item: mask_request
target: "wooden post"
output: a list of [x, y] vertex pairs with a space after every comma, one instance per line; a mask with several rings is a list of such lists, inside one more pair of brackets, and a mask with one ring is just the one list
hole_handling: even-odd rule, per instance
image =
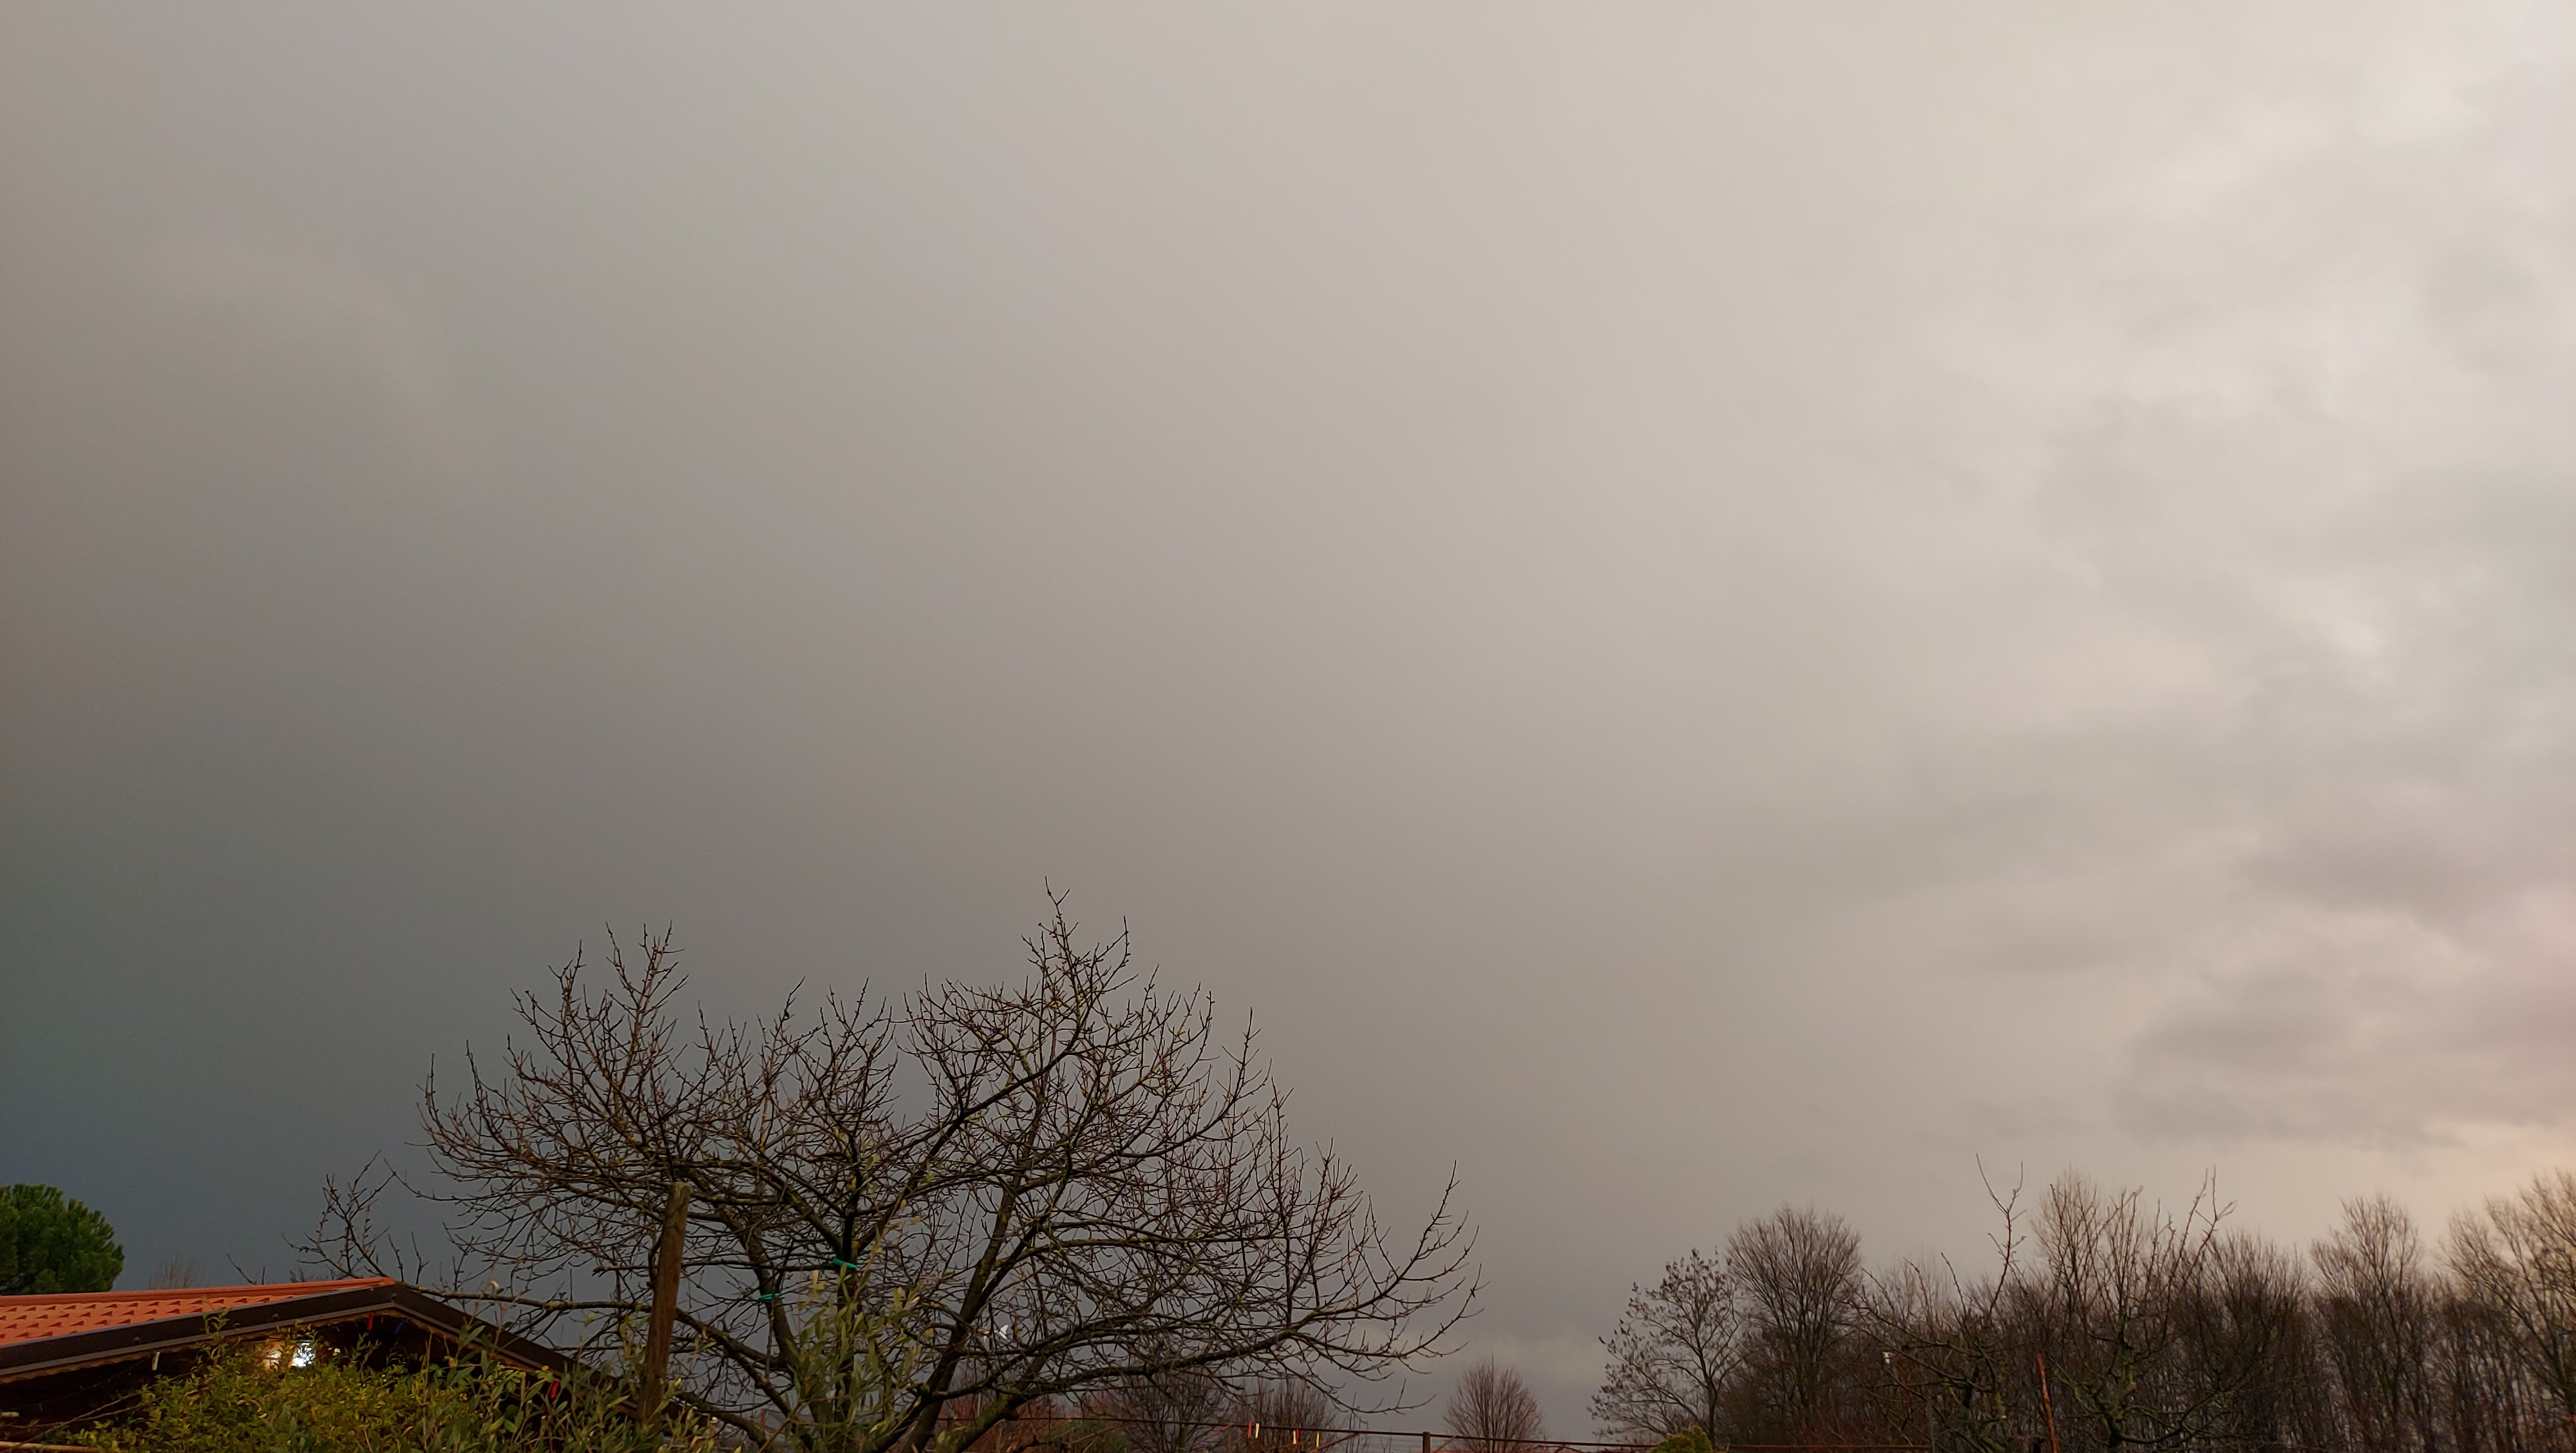
[[672, 1184], [661, 1231], [656, 1244], [651, 1300], [640, 1390], [640, 1412], [647, 1417], [658, 1414], [667, 1395], [669, 1361], [691, 1187], [687, 1179], [676, 1179]]

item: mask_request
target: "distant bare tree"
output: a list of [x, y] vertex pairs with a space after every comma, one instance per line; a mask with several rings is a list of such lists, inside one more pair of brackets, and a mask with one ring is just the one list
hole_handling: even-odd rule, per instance
[[1099, 1399], [1100, 1410], [1114, 1416], [1134, 1453], [1204, 1453], [1223, 1444], [1223, 1428], [1237, 1401], [1237, 1391], [1220, 1376], [1198, 1368], [1177, 1368], [1134, 1375], [1112, 1384]]
[[2219, 1244], [2218, 1226], [2228, 1212], [2208, 1183], [2179, 1216], [2147, 1202], [2139, 1189], [2108, 1191], [2071, 1172], [2050, 1185], [2042, 1203], [2035, 1239], [2040, 1259], [2018, 1286], [2031, 1337], [2050, 1365], [2059, 1416], [2089, 1434], [2087, 1441], [2106, 1450], [2176, 1447], [2214, 1439], [2230, 1388], [2205, 1378], [2190, 1355], [2196, 1305], [2209, 1283]]
[[2463, 1293], [2505, 1333], [2523, 1372], [2553, 1401], [2561, 1426], [2576, 1431], [2576, 1174], [2561, 1171], [2539, 1175], [2515, 1196], [2491, 1198], [2481, 1212], [2467, 1213], [2454, 1222], [2448, 1260]]
[[1912, 1408], [1921, 1408], [1921, 1426], [1944, 1447], [1964, 1453], [2016, 1453], [2026, 1418], [2020, 1405], [2030, 1369], [2014, 1323], [2013, 1292], [2021, 1244], [2020, 1184], [2006, 1192], [1987, 1186], [2003, 1225], [1991, 1239], [1998, 1258], [1994, 1273], [1970, 1284], [1948, 1260], [1907, 1262], [1888, 1273], [1867, 1278], [1859, 1306], [1861, 1324], [1876, 1341], [1908, 1436], [1917, 1425]]
[[2314, 1441], [2332, 1426], [2319, 1380], [2309, 1292], [2297, 1254], [2273, 1242], [2239, 1231], [2217, 1237], [2205, 1273], [2187, 1294], [2183, 1309], [2185, 1353], [2191, 1379], [2186, 1397], [2207, 1405], [2197, 1435], [2223, 1446], [2258, 1448]]
[[1740, 1293], [1752, 1336], [1757, 1382], [1766, 1411], [1785, 1435], [1801, 1439], [1816, 1431], [1830, 1410], [1837, 1360], [1852, 1325], [1862, 1282], [1859, 1236], [1837, 1215], [1808, 1208], [1785, 1207], [1738, 1229], [1727, 1243], [1726, 1263]]
[[1542, 1409], [1520, 1374], [1485, 1357], [1466, 1369], [1446, 1404], [1443, 1415], [1444, 1427], [1463, 1447], [1477, 1453], [1507, 1453], [1516, 1445], [1544, 1437]]
[[146, 1278], [145, 1288], [155, 1290], [192, 1288], [203, 1284], [204, 1276], [201, 1260], [193, 1254], [173, 1253], [162, 1260]]
[[1658, 1439], [1693, 1427], [1718, 1435], [1725, 1431], [1724, 1402], [1731, 1381], [1742, 1367], [1746, 1351], [1746, 1322], [1736, 1283], [1723, 1261], [1696, 1250], [1668, 1264], [1653, 1289], [1634, 1287], [1627, 1308], [1613, 1333], [1602, 1341], [1609, 1360], [1603, 1384], [1590, 1401], [1590, 1411], [1604, 1434]]
[[[2406, 1211], [2385, 1197], [2346, 1203], [2342, 1223], [2306, 1257], [2233, 1227], [2211, 1179], [2182, 1207], [2158, 1206], [2137, 1189], [2107, 1189], [2070, 1171], [2024, 1216], [2020, 1191], [1988, 1191], [2003, 1219], [1991, 1268], [1967, 1275], [1944, 1259], [1907, 1262], [1861, 1278], [1837, 1331], [1834, 1297], [1779, 1289], [1833, 1287], [1857, 1257], [1857, 1243], [1828, 1216], [1787, 1211], [1740, 1229], [1723, 1264], [1701, 1255], [1673, 1263], [1656, 1289], [1637, 1289], [1614, 1337], [1610, 1373], [1592, 1404], [1606, 1434], [1650, 1437], [1715, 1424], [1718, 1439], [1927, 1446], [1943, 1453], [2272, 1453], [2299, 1448], [2385, 1453], [2576, 1453], [2576, 1175], [2553, 1171], [2457, 1220], [2440, 1264], [2428, 1257]], [[1827, 1351], [1796, 1378], [1800, 1328]]]
[[1333, 1398], [1310, 1382], [1295, 1380], [1257, 1382], [1243, 1397], [1235, 1411], [1237, 1453], [1309, 1453], [1326, 1445], [1328, 1435], [1338, 1432], [1346, 1419]]
[[[896, 1006], [834, 996], [746, 1024], [684, 1020], [669, 937], [647, 938], [638, 962], [612, 943], [602, 986], [578, 956], [518, 1008], [528, 1034], [489, 1069], [469, 1053], [461, 1096], [424, 1087], [424, 1128], [459, 1261], [451, 1281], [537, 1336], [575, 1334], [594, 1353], [630, 1346], [647, 1301], [654, 1242], [675, 1182], [690, 1188], [675, 1368], [685, 1400], [756, 1438], [779, 1426], [809, 1449], [954, 1453], [1021, 1410], [1183, 1372], [1261, 1376], [1344, 1395], [1429, 1353], [1474, 1296], [1463, 1228], [1445, 1194], [1418, 1230], [1382, 1227], [1342, 1159], [1289, 1139], [1281, 1098], [1255, 1063], [1252, 1035], [1221, 1039], [1203, 994], [1171, 995], [1135, 975], [1125, 934], [1097, 947], [1079, 943], [1057, 896], [1017, 985], [931, 987]], [[346, 1274], [385, 1266], [370, 1214], [383, 1179], [333, 1189], [310, 1252]]]
[[2425, 1267], [2420, 1237], [2409, 1213], [2390, 1196], [2345, 1200], [2342, 1225], [2310, 1249], [2316, 1272], [2321, 1339], [2351, 1438], [2367, 1447], [2398, 1453], [2429, 1447], [2437, 1437], [2435, 1353], [2441, 1330], [2441, 1290]]
[[2526, 1373], [2518, 1339], [2504, 1317], [2454, 1282], [2443, 1302], [2436, 1364], [2443, 1443], [2459, 1453], [2532, 1453], [2549, 1445], [2538, 1429], [2558, 1421], [2547, 1412], [2548, 1395], [2536, 1387]]

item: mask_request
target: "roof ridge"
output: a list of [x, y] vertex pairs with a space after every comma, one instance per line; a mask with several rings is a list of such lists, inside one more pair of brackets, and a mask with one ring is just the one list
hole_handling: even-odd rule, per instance
[[39, 1304], [94, 1304], [108, 1302], [155, 1300], [204, 1300], [264, 1293], [296, 1295], [402, 1284], [394, 1277], [374, 1277], [206, 1287], [167, 1288], [81, 1293], [41, 1293], [0, 1296], [0, 1310]]

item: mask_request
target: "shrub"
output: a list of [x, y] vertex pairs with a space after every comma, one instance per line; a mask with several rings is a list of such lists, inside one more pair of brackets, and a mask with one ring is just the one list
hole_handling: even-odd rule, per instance
[[189, 1373], [147, 1385], [130, 1412], [112, 1423], [69, 1435], [70, 1441], [108, 1453], [471, 1453], [543, 1449], [550, 1453], [638, 1453], [663, 1449], [712, 1450], [713, 1428], [692, 1414], [676, 1413], [654, 1428], [638, 1424], [620, 1387], [604, 1380], [565, 1382], [477, 1358], [409, 1370], [369, 1369], [347, 1355], [322, 1354], [309, 1366], [295, 1367], [275, 1344], [223, 1347]]
[[1654, 1445], [1650, 1453], [1715, 1453], [1711, 1436], [1704, 1430], [1694, 1427], [1669, 1434]]

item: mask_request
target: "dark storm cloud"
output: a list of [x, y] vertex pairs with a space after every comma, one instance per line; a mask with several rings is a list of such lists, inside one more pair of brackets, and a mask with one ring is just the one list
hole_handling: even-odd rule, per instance
[[1839, 1206], [1886, 1252], [1977, 1244], [1977, 1161], [2186, 1185], [2214, 1161], [2265, 1226], [2306, 1232], [2346, 1193], [2390, 1186], [2439, 1211], [2576, 1149], [2576, 542], [2570, 28], [2546, 8], [2209, 7], [2110, 16], [2033, 7], [1724, 13], [1650, 8], [743, 15], [13, 9], [0, 22], [0, 645], [7, 674], [0, 885], [0, 1178], [53, 1180], [109, 1210], [145, 1269], [170, 1250], [278, 1269], [320, 1177], [400, 1140], [426, 1063], [502, 1033], [506, 995], [607, 920], [674, 919], [711, 1005], [755, 1009], [795, 982], [1000, 973], [1048, 877], [1096, 923], [1129, 916], [1152, 960], [1260, 1014], [1305, 1128], [1338, 1141], [1399, 1204], [1461, 1164], [1497, 1292], [1475, 1341], [1532, 1369], [1569, 1433], [1626, 1282], [1783, 1199]]

